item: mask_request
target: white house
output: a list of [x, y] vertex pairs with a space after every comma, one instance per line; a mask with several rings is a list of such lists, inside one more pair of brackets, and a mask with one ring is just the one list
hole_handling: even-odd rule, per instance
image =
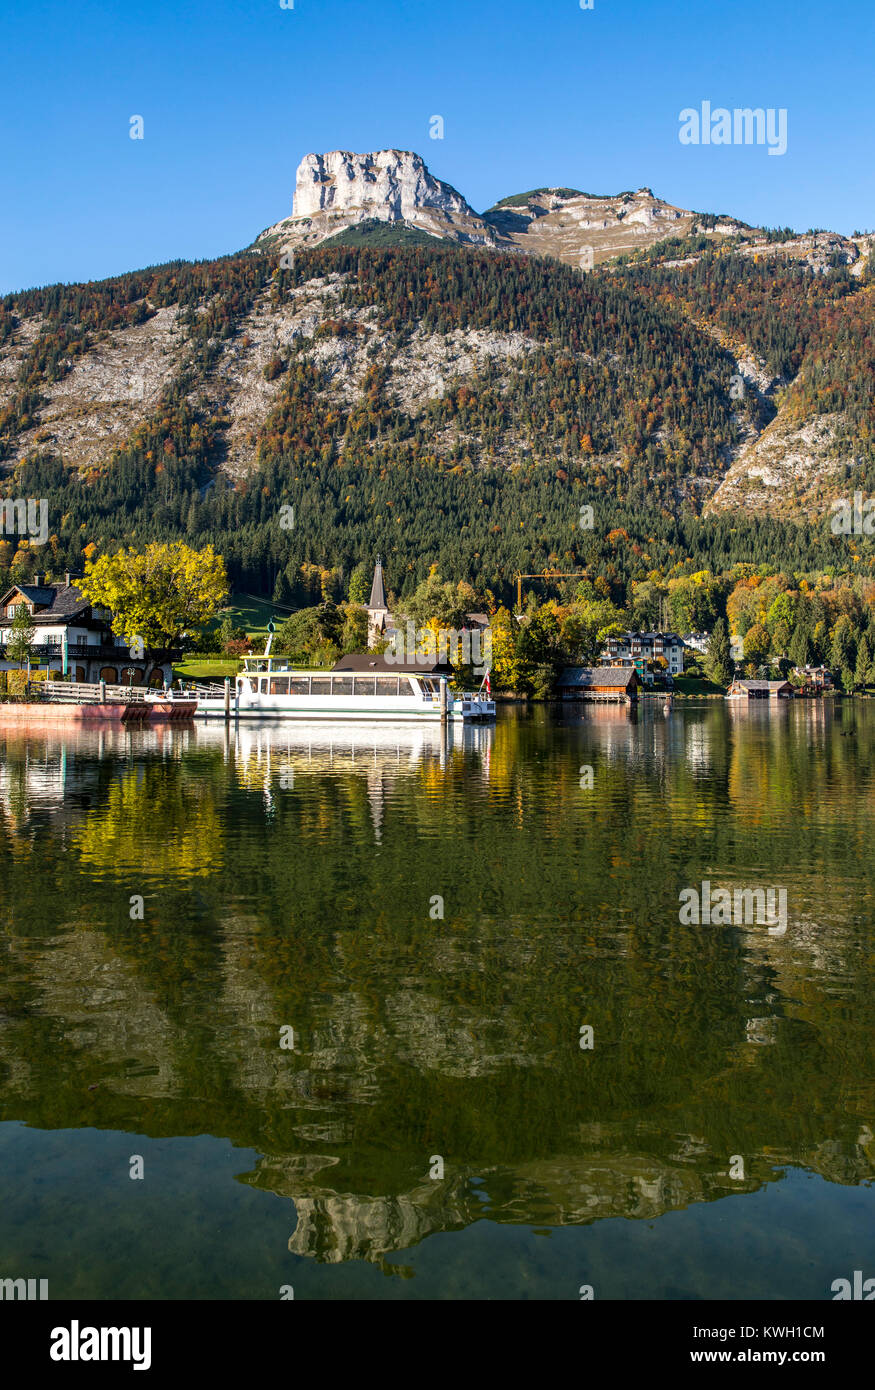
[[93, 607], [80, 592], [68, 573], [63, 583], [48, 583], [38, 573], [31, 581], [13, 586], [0, 597], [0, 671], [18, 670], [20, 664], [6, 654], [16, 610], [24, 606], [30, 613], [35, 632], [31, 648], [31, 667], [59, 673], [68, 673], [79, 682], [96, 682], [102, 679], [112, 684], [168, 685], [172, 678], [172, 661], [156, 662], [147, 649], [141, 657], [133, 656], [128, 642], [111, 631], [112, 614], [108, 609]]
[[608, 665], [642, 664], [662, 658], [666, 661], [668, 674], [675, 676], [683, 673], [683, 657], [684, 643], [680, 636], [674, 633], [652, 632], [646, 633], [634, 631], [608, 638], [600, 655], [601, 664]]

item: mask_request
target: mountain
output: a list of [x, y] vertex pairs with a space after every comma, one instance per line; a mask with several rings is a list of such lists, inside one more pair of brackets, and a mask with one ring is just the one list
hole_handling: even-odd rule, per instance
[[507, 197], [479, 215], [456, 189], [432, 176], [420, 155], [392, 149], [360, 154], [342, 151], [305, 155], [297, 169], [292, 214], [260, 233], [254, 244], [257, 249], [285, 254], [324, 243], [360, 245], [427, 244], [431, 240], [549, 257], [583, 269], [646, 249], [668, 238], [708, 237], [716, 246], [742, 237], [751, 254], [775, 254], [775, 248], [820, 270], [837, 257], [847, 266], [860, 265], [867, 254], [865, 238], [847, 238], [829, 232], [770, 241], [764, 232], [727, 215], [696, 213], [663, 201], [646, 187], [613, 195], [595, 195], [564, 187], [545, 187]]
[[[432, 177], [417, 154], [308, 155], [299, 169], [292, 215], [238, 254], [202, 263], [172, 263], [85, 285], [51, 286], [0, 298], [0, 459], [7, 496], [49, 499], [53, 556], [60, 568], [79, 568], [86, 544], [125, 544], [172, 534], [209, 537], [227, 555], [234, 579], [255, 591], [288, 591], [302, 564], [346, 568], [378, 549], [390, 557], [393, 574], [414, 578], [433, 557], [443, 571], [502, 587], [517, 568], [593, 566], [614, 584], [688, 554], [722, 563], [753, 556], [796, 565], [848, 563], [828, 529], [828, 501], [875, 484], [875, 303], [870, 236], [760, 230], [664, 204], [647, 189], [606, 199], [567, 188], [539, 189], [505, 200], [479, 218], [456, 190]], [[34, 555], [9, 537], [0, 540], [0, 570]], [[275, 518], [282, 502], [295, 505], [296, 530], [279, 534]], [[587, 536], [576, 520], [583, 502], [595, 508], [596, 528]], [[595, 250], [592, 274], [577, 264], [584, 237]]]
[[292, 214], [260, 234], [255, 244], [261, 249], [289, 252], [319, 243], [360, 224], [399, 224], [433, 238], [471, 245], [495, 246], [498, 238], [455, 189], [432, 176], [420, 155], [408, 151], [385, 150], [361, 154], [339, 151], [304, 156], [297, 171]]

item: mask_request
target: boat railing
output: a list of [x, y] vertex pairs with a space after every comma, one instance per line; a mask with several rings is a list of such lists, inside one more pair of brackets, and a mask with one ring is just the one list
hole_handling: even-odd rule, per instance
[[[195, 696], [198, 700], [211, 700], [224, 699], [224, 684], [208, 684], [196, 683], [185, 688], [180, 693], [182, 697], [190, 699]], [[234, 691], [232, 686], [232, 701]]]

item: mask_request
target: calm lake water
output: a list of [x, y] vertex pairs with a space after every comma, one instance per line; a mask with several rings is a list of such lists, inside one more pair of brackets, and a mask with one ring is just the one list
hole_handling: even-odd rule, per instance
[[[50, 1297], [275, 1299], [290, 1285], [296, 1298], [577, 1299], [588, 1284], [598, 1299], [830, 1298], [833, 1279], [875, 1276], [875, 860], [875, 703], [805, 703], [741, 710], [716, 701], [628, 711], [603, 707], [503, 711], [495, 728], [366, 731], [349, 726], [277, 726], [0, 736], [0, 1276], [47, 1277]], [[706, 881], [716, 888], [787, 888], [786, 932], [760, 924], [681, 926], [679, 894]]]

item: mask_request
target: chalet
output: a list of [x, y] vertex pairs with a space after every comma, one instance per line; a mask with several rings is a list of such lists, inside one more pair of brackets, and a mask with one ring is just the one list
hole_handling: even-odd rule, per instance
[[794, 693], [792, 685], [785, 680], [747, 679], [734, 679], [730, 685], [727, 694], [727, 698], [739, 700], [770, 699], [780, 699], [791, 698]]
[[831, 690], [835, 687], [831, 670], [824, 665], [816, 666], [807, 665], [793, 668], [792, 675], [797, 678], [801, 687], [805, 693], [813, 693], [826, 690]]
[[638, 699], [639, 677], [634, 667], [630, 665], [623, 666], [569, 667], [564, 669], [558, 681], [559, 695], [564, 700], [630, 702]]
[[35, 629], [30, 658], [30, 665], [53, 673], [70, 675], [76, 681], [93, 683], [104, 680], [112, 684], [164, 686], [172, 681], [172, 652], [164, 662], [156, 662], [146, 650], [142, 657], [132, 656], [130, 643], [111, 631], [112, 613], [107, 609], [90, 605], [67, 573], [63, 583], [47, 582], [39, 573], [30, 581], [11, 587], [0, 598], [0, 671], [18, 670], [19, 663], [8, 656], [7, 649], [16, 610], [25, 606]]
[[683, 659], [684, 643], [682, 638], [676, 634], [668, 632], [642, 632], [632, 631], [617, 636], [609, 637], [600, 656], [601, 662], [607, 666], [621, 663], [652, 662], [664, 657], [670, 676], [683, 674]]

